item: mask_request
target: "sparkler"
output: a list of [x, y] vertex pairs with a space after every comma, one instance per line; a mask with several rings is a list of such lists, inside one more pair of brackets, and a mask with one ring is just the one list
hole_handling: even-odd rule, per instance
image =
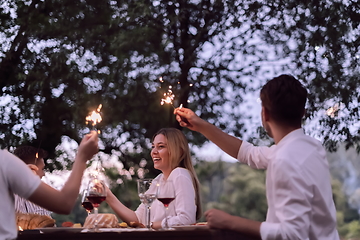
[[[168, 88], [167, 93], [166, 91], [163, 95], [163, 98], [161, 100], [161, 105], [167, 104], [171, 104], [174, 109], [175, 109], [175, 106], [173, 105], [173, 101], [175, 98], [175, 94], [173, 92], [171, 84]], [[164, 83], [163, 77], [159, 77], [159, 79], [160, 83]], [[182, 104], [179, 106], [180, 110], [183, 106], [183, 104]], [[194, 84], [189, 84], [189, 87], [192, 87], [193, 85]], [[176, 82], [179, 84], [180, 84], [180, 82]], [[189, 99], [188, 102], [190, 102]]]
[[37, 159], [38, 161], [39, 156], [38, 152], [36, 152], [35, 157], [35, 166], [37, 163]]
[[[174, 109], [175, 109], [175, 106], [173, 105], [173, 101], [175, 97], [175, 95], [172, 90], [172, 86], [169, 86], [168, 89], [168, 91], [163, 94], [164, 98], [161, 99], [161, 105], [162, 105], [166, 104], [164, 103], [171, 104]], [[182, 121], [186, 122], [188, 125], [189, 123], [186, 118], [181, 117]], [[162, 84], [164, 81], [162, 77], [161, 78], [160, 76], [159, 80]], [[179, 109], [181, 109], [183, 108], [183, 104], [180, 104]], [[191, 87], [194, 85], [192, 84], [188, 85]], [[177, 83], [180, 84], [180, 82]]]
[[[91, 124], [92, 128], [95, 128], [95, 125], [101, 122], [102, 121], [101, 112], [102, 104], [99, 104], [99, 105], [96, 110], [92, 111], [86, 118], [86, 124]], [[90, 173], [91, 175], [96, 177], [97, 176], [100, 174], [101, 164], [101, 159], [99, 158], [97, 165], [97, 166], [94, 172]], [[97, 133], [100, 134], [100, 130], [97, 130]]]
[[[90, 113], [86, 118], [86, 124], [91, 124], [93, 128], [96, 124], [101, 122], [102, 120], [101, 113], [100, 113], [102, 106], [102, 104], [99, 104], [98, 108]], [[98, 130], [98, 133], [100, 133], [100, 130]]]
[[170, 104], [175, 108], [173, 104], [173, 101], [175, 97], [175, 95], [172, 90], [172, 86], [169, 86], [168, 91], [164, 93], [164, 98], [161, 99], [161, 105], [164, 105], [164, 103]]

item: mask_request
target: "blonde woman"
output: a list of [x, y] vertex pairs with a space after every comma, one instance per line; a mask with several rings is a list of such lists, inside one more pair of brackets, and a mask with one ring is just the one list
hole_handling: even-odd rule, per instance
[[[180, 130], [173, 128], [162, 128], [154, 136], [152, 140], [152, 147], [151, 156], [154, 163], [154, 168], [163, 172], [154, 179], [160, 181], [172, 180], [174, 185], [176, 198], [169, 206], [167, 217], [168, 226], [185, 225], [194, 224], [201, 216], [201, 205], [199, 183], [193, 165], [192, 165], [188, 143], [184, 135]], [[109, 189], [106, 201], [119, 217], [124, 221], [128, 223], [133, 222], [140, 222], [144, 223], [146, 206], [142, 203], [134, 212], [122, 204]], [[155, 200], [151, 207], [151, 214], [150, 219], [152, 228], [157, 229], [164, 228], [165, 220], [165, 209], [161, 201]]]

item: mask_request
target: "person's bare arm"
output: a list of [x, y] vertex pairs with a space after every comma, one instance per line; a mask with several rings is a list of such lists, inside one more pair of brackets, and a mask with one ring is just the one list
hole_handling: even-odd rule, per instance
[[109, 188], [107, 188], [107, 196], [106, 201], [108, 204], [120, 218], [124, 221], [129, 225], [130, 222], [139, 222], [139, 221], [135, 213], [135, 212], [128, 208], [119, 201], [115, 195], [111, 192]]
[[193, 111], [187, 108], [176, 108], [173, 113], [176, 114], [176, 118], [180, 125], [180, 126], [189, 128], [191, 130], [199, 132], [219, 147], [225, 152], [236, 159], [240, 147], [243, 141], [239, 139], [224, 132], [215, 126], [197, 116]]
[[236, 216], [234, 216], [220, 210], [215, 209], [211, 209], [207, 211], [206, 211], [204, 215], [205, 215], [207, 220], [209, 228], [223, 229], [235, 231], [243, 233], [253, 237], [251, 238], [253, 239], [261, 239], [260, 230], [261, 222], [251, 220]]
[[96, 132], [92, 131], [91, 133], [85, 136], [80, 144], [72, 170], [70, 175], [67, 181], [61, 190], [57, 190], [42, 182], [29, 198], [29, 200], [40, 206], [45, 208], [51, 211], [62, 214], [69, 214], [71, 211], [79, 194], [79, 190], [84, 170], [86, 169], [86, 164], [87, 160], [91, 159], [94, 154], [98, 152], [98, 137]]

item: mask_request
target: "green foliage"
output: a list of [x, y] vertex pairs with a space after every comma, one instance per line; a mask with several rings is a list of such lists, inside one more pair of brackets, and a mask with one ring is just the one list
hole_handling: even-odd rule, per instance
[[[359, 26], [358, 9], [355, 2], [291, 1], [177, 1], [71, 1], [67, 0], [25, 1], [5, 0], [0, 7], [0, 91], [1, 95], [0, 146], [6, 147], [28, 144], [41, 147], [48, 151], [53, 160], [59, 152], [54, 151], [64, 135], [78, 142], [87, 129], [84, 123], [85, 116], [99, 104], [103, 103], [103, 122], [96, 127], [102, 129], [103, 151], [108, 154], [121, 149], [123, 155], [119, 160], [126, 164], [126, 149], [140, 151], [149, 148], [149, 139], [161, 127], [178, 127], [170, 105], [160, 106], [160, 99], [170, 84], [176, 96], [174, 106], [182, 104], [195, 110], [201, 117], [239, 137], [253, 130], [243, 128], [250, 111], [238, 107], [244, 100], [245, 94], [253, 94], [265, 80], [280, 73], [290, 72], [304, 81], [309, 90], [308, 118], [320, 123], [312, 133], [322, 136], [327, 147], [334, 150], [334, 141], [343, 140], [350, 146], [359, 142], [358, 127], [347, 128], [359, 119], [358, 102], [359, 75], [358, 52], [359, 44], [357, 31]], [[339, 101], [345, 106], [337, 116], [333, 118], [318, 114]], [[188, 139], [195, 144], [202, 144], [205, 139], [199, 134], [186, 131]], [[55, 161], [48, 166], [50, 170], [63, 168], [62, 163]], [[160, 75], [164, 80], [163, 84], [158, 81]]]
[[205, 211], [211, 208], [216, 208], [227, 212], [231, 214], [248, 218], [264, 222], [267, 210], [267, 206], [265, 192], [265, 176], [263, 171], [253, 170], [246, 165], [230, 163], [219, 161], [217, 162], [201, 162], [196, 165], [196, 170], [202, 186], [202, 194]]
[[351, 222], [340, 227], [339, 230], [339, 234], [340, 236], [344, 236], [344, 239], [355, 240], [356, 240], [360, 239], [360, 222], [355, 220]]
[[[247, 134], [253, 143], [255, 130], [244, 127], [251, 109], [244, 107], [246, 94], [253, 95], [266, 80], [282, 73], [290, 73], [303, 80], [310, 92], [305, 127], [310, 134], [320, 137], [329, 150], [337, 149], [336, 141], [346, 142], [346, 149], [353, 145], [360, 150], [359, 140], [359, 43], [359, 10], [357, 1], [294, 1], [266, 0], [260, 2], [249, 0], [154, 1], [147, 0], [125, 1], [86, 1], [52, 0], [39, 1], [5, 0], [0, 5], [0, 147], [8, 147], [28, 144], [48, 150], [50, 159], [49, 170], [67, 168], [73, 157], [59, 146], [64, 137], [78, 142], [88, 130], [85, 125], [85, 116], [102, 102], [103, 121], [97, 126], [101, 131], [102, 151], [107, 154], [116, 155], [126, 170], [135, 172], [130, 180], [112, 169], [106, 170], [113, 180], [122, 180], [122, 184], [114, 184], [114, 193], [132, 209], [138, 205], [134, 182], [138, 170], [145, 169], [145, 174], [150, 177], [157, 176], [149, 157], [150, 139], [160, 127], [179, 127], [172, 113], [173, 109], [170, 105], [160, 106], [161, 95], [171, 86], [176, 95], [174, 106], [181, 104], [194, 110], [198, 115], [237, 137]], [[265, 209], [262, 181], [263, 173], [220, 162], [212, 163], [200, 162], [197, 169], [202, 184], [203, 200], [205, 208], [216, 206], [229, 212], [254, 219], [264, 219]], [[334, 190], [340, 223], [347, 224], [358, 216], [348, 207], [339, 187]], [[200, 145], [206, 140], [202, 135], [184, 130], [190, 142]], [[331, 118], [322, 112], [337, 103], [341, 107]], [[158, 80], [161, 75], [164, 80], [163, 84]], [[230, 191], [234, 187], [243, 191]], [[74, 217], [73, 221], [82, 221]]]

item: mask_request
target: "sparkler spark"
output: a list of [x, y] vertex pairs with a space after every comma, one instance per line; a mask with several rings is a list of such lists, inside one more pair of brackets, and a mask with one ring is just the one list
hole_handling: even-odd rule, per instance
[[171, 104], [173, 107], [172, 103], [173, 105], [173, 101], [175, 97], [175, 95], [172, 91], [172, 87], [170, 86], [169, 86], [168, 90], [165, 94], [164, 92], [164, 98], [161, 99], [161, 105], [164, 105], [164, 103]]
[[35, 166], [37, 163], [37, 159], [38, 161], [39, 156], [38, 152], [36, 152], [35, 157]]
[[96, 110], [97, 111], [92, 111], [86, 118], [86, 124], [91, 123], [92, 126], [95, 126], [96, 124], [101, 122], [102, 121], [102, 117], [101, 116], [100, 111], [102, 107], [102, 104], [100, 104]]
[[[86, 124], [92, 123], [90, 124], [94, 127], [96, 124], [101, 122], [102, 120], [101, 114], [100, 112], [102, 107], [102, 103], [101, 105], [100, 103], [96, 110], [91, 112], [86, 118]], [[98, 133], [100, 133], [100, 130], [98, 130]]]

